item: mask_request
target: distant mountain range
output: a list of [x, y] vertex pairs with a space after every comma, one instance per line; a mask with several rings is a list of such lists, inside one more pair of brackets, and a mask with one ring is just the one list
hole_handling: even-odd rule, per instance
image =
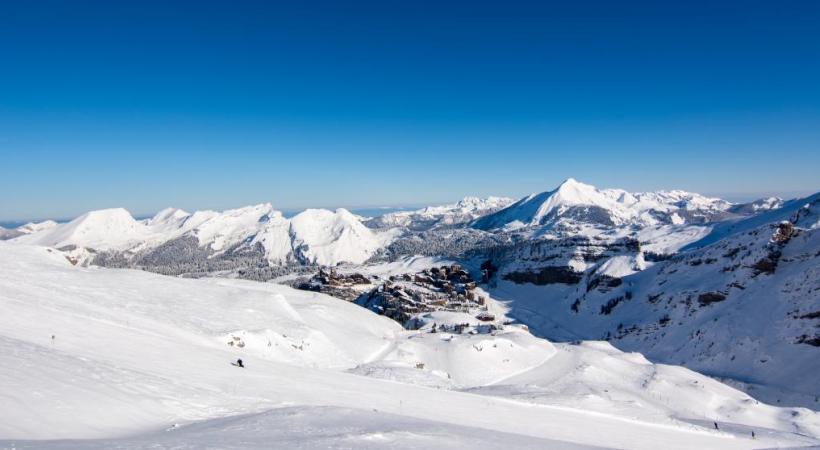
[[[171, 208], [163, 210], [150, 219], [136, 221], [126, 210], [119, 208], [89, 212], [67, 223], [46, 227], [39, 232], [21, 233], [13, 242], [50, 246], [77, 252], [120, 252], [125, 255], [143, 254], [170, 242], [192, 240], [211, 258], [227, 252], [239, 252], [256, 248], [261, 249], [269, 262], [278, 264], [293, 263], [320, 264], [335, 264], [339, 262], [362, 263], [389, 240], [390, 233], [378, 233], [364, 226], [360, 218], [343, 209], [332, 211], [311, 209], [287, 219], [267, 203], [222, 212], [202, 211], [191, 213]], [[82, 253], [83, 260], [88, 260], [89, 254]]]
[[[199, 252], [211, 257], [235, 253], [260, 252], [271, 265], [362, 263], [395, 241], [420, 232], [460, 229], [478, 230], [498, 235], [528, 233], [532, 236], [551, 235], [561, 236], [590, 235], [633, 236], [651, 245], [674, 235], [673, 243], [666, 242], [657, 249], [664, 254], [673, 251], [706, 232], [705, 226], [682, 232], [681, 228], [690, 225], [702, 225], [753, 214], [777, 207], [783, 202], [779, 199], [767, 199], [747, 204], [732, 204], [726, 201], [681, 191], [667, 191], [633, 194], [617, 189], [600, 190], [569, 178], [554, 190], [528, 196], [517, 201], [501, 197], [478, 198], [469, 197], [453, 204], [392, 213], [373, 218], [358, 217], [343, 208], [333, 211], [317, 209], [307, 210], [287, 219], [269, 203], [224, 211], [199, 211], [191, 213], [171, 208], [161, 211], [150, 219], [136, 220], [124, 209], [93, 210], [63, 225], [50, 221], [0, 232], [3, 239], [14, 239], [19, 242], [94, 253], [117, 252], [129, 259], [178, 240], [194, 243]], [[80, 255], [82, 260], [88, 260], [89, 255]]]

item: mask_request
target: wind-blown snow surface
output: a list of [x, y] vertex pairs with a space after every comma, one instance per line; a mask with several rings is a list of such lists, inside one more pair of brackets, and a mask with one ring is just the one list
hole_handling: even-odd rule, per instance
[[[344, 301], [276, 285], [224, 279], [189, 280], [136, 271], [73, 267], [60, 252], [48, 248], [0, 243], [0, 368], [0, 375], [0, 447], [27, 448], [272, 448], [408, 448], [422, 445], [454, 448], [477, 444], [492, 448], [580, 448], [574, 445], [625, 448], [746, 448], [819, 444], [820, 422], [813, 411], [762, 406], [743, 393], [689, 371], [650, 364], [638, 355], [621, 353], [607, 344], [554, 346], [514, 326], [495, 334], [456, 335], [403, 330], [394, 322]], [[228, 364], [239, 356], [246, 362], [244, 370]], [[31, 441], [31, 439], [70, 439], [98, 439], [94, 441]], [[453, 384], [429, 388], [435, 378]], [[720, 420], [722, 431], [711, 430], [711, 420]], [[648, 403], [653, 414], [643, 413]]]

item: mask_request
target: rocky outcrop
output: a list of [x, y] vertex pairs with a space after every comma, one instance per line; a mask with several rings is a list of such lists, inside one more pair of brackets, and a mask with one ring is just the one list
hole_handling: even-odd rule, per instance
[[343, 273], [338, 271], [334, 268], [326, 268], [322, 267], [316, 274], [306, 281], [298, 280], [291, 284], [298, 289], [324, 293], [344, 300], [351, 301], [355, 300], [360, 294], [360, 290], [353, 287], [373, 284], [371, 280], [359, 273]]
[[504, 274], [503, 278], [518, 284], [527, 283], [538, 285], [559, 284], [577, 284], [583, 279], [583, 272], [577, 272], [570, 268], [565, 266], [547, 266], [536, 270], [520, 271], [515, 271]]
[[701, 306], [705, 306], [714, 303], [721, 302], [726, 300], [726, 294], [719, 292], [706, 292], [708, 293], [703, 293], [698, 296], [698, 302]]
[[[410, 328], [414, 327], [420, 322], [416, 319], [421, 314], [434, 311], [448, 311], [475, 314], [486, 313], [486, 299], [477, 293], [476, 284], [468, 272], [458, 265], [453, 265], [430, 268], [414, 274], [404, 274], [391, 276], [388, 280], [360, 296], [355, 302], [377, 313], [389, 317]], [[485, 314], [481, 320], [486, 321], [489, 316]]]
[[779, 244], [784, 244], [788, 242], [795, 233], [795, 229], [791, 222], [783, 221], [778, 226], [771, 239], [772, 242]]

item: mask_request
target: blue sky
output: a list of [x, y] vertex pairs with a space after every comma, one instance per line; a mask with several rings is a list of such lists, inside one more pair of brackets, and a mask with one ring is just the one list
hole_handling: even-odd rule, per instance
[[220, 209], [267, 201], [282, 209], [316, 206], [368, 206], [437, 203], [472, 195], [520, 195], [549, 189], [568, 176], [599, 186], [641, 190], [679, 188], [740, 199], [765, 194], [793, 195], [820, 190], [820, 3], [809, 1], [759, 2], [356, 2], [42, 2], [5, 3], [0, 23], [0, 220], [72, 216], [90, 209], [119, 206], [141, 215], [168, 206]]

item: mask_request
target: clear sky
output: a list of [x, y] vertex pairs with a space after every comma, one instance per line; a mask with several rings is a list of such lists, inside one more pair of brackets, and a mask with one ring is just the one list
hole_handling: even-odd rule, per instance
[[814, 1], [622, 1], [511, 1], [238, 2], [88, 1], [5, 1], [0, 18], [0, 220], [72, 216], [87, 210], [121, 205], [140, 215], [168, 206], [221, 209], [268, 201], [282, 209], [316, 206], [367, 206], [436, 203], [471, 195], [519, 195], [551, 189], [567, 176], [598, 186], [642, 190], [678, 188], [739, 198], [768, 193], [787, 195], [820, 190], [820, 2]]

